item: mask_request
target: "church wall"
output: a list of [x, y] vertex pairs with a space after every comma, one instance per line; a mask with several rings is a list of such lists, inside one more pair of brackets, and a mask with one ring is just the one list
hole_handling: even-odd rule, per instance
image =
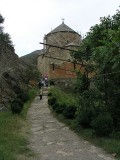
[[45, 78], [45, 76], [49, 77], [49, 73], [50, 67], [49, 62], [50, 64], [49, 60], [50, 62], [49, 58], [48, 58], [44, 56], [40, 55], [37, 60], [38, 62], [37, 61], [38, 69]]
[[[44, 77], [45, 76], [49, 76], [47, 77], [51, 79], [58, 78], [74, 78], [76, 77], [75, 73], [68, 71], [66, 71], [66, 69], [70, 70], [72, 69], [73, 71], [73, 64], [68, 62], [66, 62], [59, 60], [46, 57], [42, 58], [41, 54], [38, 58], [38, 68]], [[48, 34], [45, 38], [46, 43], [49, 44], [63, 47], [65, 48], [67, 44], [71, 43], [72, 42], [78, 45], [80, 44], [81, 40], [80, 35], [75, 32], [55, 32], [57, 33]], [[45, 55], [48, 56], [65, 60], [70, 60], [72, 59], [70, 55], [70, 51], [53, 47], [46, 46], [46, 51]], [[53, 70], [52, 66], [53, 62], [55, 66], [56, 67], [54, 71]], [[80, 67], [81, 66], [77, 67], [80, 68]], [[57, 69], [60, 68], [62, 69]]]
[[55, 65], [54, 70], [53, 69], [51, 65], [50, 70], [50, 77], [48, 78], [53, 79], [61, 79], [72, 78], [76, 78], [76, 70], [79, 71], [81, 71], [83, 74], [84, 70], [84, 67], [80, 66], [82, 65], [76, 64], [76, 69], [74, 69], [74, 64], [69, 62], [65, 62], [60, 65]]
[[37, 65], [38, 69], [41, 73], [42, 75], [44, 72], [44, 60], [43, 55], [39, 55], [39, 57], [37, 59]]

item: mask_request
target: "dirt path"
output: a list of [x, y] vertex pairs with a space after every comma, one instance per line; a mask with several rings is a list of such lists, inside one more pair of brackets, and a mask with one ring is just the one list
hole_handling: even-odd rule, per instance
[[105, 152], [98, 148], [94, 146], [88, 142], [81, 139], [72, 131], [62, 123], [53, 117], [48, 107], [47, 100], [47, 96], [43, 96], [43, 100], [40, 101], [38, 96], [37, 96], [32, 104], [31, 108], [29, 109], [28, 116], [28, 120], [30, 124], [31, 131], [30, 138], [30, 143], [29, 147], [37, 154], [36, 158], [33, 159], [36, 160], [114, 160], [114, 158], [109, 155], [108, 156]]

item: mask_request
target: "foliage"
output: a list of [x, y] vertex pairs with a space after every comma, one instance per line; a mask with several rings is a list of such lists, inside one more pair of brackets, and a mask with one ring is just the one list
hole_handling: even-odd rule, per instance
[[53, 95], [52, 94], [50, 91], [48, 94], [49, 97]]
[[[57, 112], [55, 113], [62, 114], [66, 108], [66, 104], [62, 103], [60, 103], [62, 104], [58, 103], [57, 102], [55, 110]], [[54, 109], [54, 108], [53, 107], [53, 109]]]
[[30, 88], [27, 95], [28, 96], [28, 100], [27, 100], [25, 104], [24, 102], [24, 106], [22, 111], [21, 114], [25, 119], [27, 114], [28, 109], [30, 106], [30, 105], [35, 97], [36, 95], [37, 89], [33, 88], [31, 90]]
[[50, 86], [54, 86], [55, 84], [56, 83], [52, 80], [49, 81], [50, 85]]
[[11, 106], [11, 110], [13, 114], [20, 114], [23, 108], [24, 103], [28, 100], [28, 95], [26, 93], [22, 92], [21, 91], [13, 101], [12, 100]]
[[1, 25], [2, 23], [3, 25], [4, 19], [0, 13], [0, 44], [2, 44], [2, 47], [6, 47], [5, 46], [13, 50], [13, 43], [12, 43], [10, 35], [8, 33], [4, 33], [3, 28]]
[[24, 71], [21, 72], [21, 78], [24, 83], [28, 85], [29, 85], [29, 84], [31, 80], [37, 82], [40, 76], [40, 74], [38, 70], [36, 69], [38, 68], [36, 68], [31, 65], [27, 65]]
[[76, 104], [76, 99], [73, 98], [72, 94], [67, 94], [60, 89], [60, 88], [54, 86], [50, 88], [49, 93], [52, 93], [52, 97], [56, 97], [57, 100], [60, 105], [63, 104]]
[[55, 104], [56, 100], [56, 98], [54, 97], [52, 97], [48, 99], [48, 103], [51, 107], [52, 106]]
[[28, 159], [31, 155], [32, 151], [28, 148], [28, 143], [26, 138], [26, 134], [28, 131], [28, 127], [26, 121], [26, 117], [28, 108], [29, 108], [32, 101], [36, 94], [36, 91], [34, 90], [30, 90], [28, 94], [29, 96], [29, 100], [25, 104], [23, 108], [22, 112], [20, 115], [16, 114], [15, 115], [11, 114], [12, 113], [8, 111], [6, 112], [0, 112], [0, 160], [16, 160], [18, 159], [18, 155], [26, 155]]
[[0, 35], [3, 31], [3, 27], [1, 25], [4, 21], [4, 19], [0, 13]]
[[77, 109], [75, 100], [72, 96], [67, 94], [58, 88], [56, 87], [52, 87], [49, 92], [50, 94], [51, 92], [51, 95], [49, 99], [48, 98], [48, 103], [56, 113], [61, 114], [66, 118], [69, 119], [74, 119], [75, 117], [76, 111]]
[[17, 98], [22, 100], [22, 102], [26, 102], [28, 99], [28, 95], [26, 93], [22, 92], [21, 93], [17, 95]]
[[68, 105], [64, 108], [63, 112], [63, 116], [68, 119], [74, 119], [75, 117], [76, 110], [76, 106], [72, 105]]
[[15, 99], [11, 104], [11, 110], [13, 114], [20, 114], [23, 108], [23, 101], [22, 103], [21, 99]]
[[[49, 92], [56, 97], [57, 97], [56, 106], [54, 111], [58, 113], [55, 117], [59, 118], [57, 119], [65, 123], [81, 137], [81, 135], [85, 139], [92, 142], [92, 143], [101, 147], [105, 150], [112, 154], [112, 153], [116, 153], [117, 154], [117, 158], [120, 157], [120, 141], [119, 136], [120, 136], [119, 132], [114, 131], [109, 137], [99, 137], [94, 134], [92, 129], [86, 129], [84, 126], [84, 129], [81, 127], [79, 121], [78, 116], [81, 112], [82, 111], [78, 112], [78, 109], [74, 118], [75, 119], [68, 119], [64, 117], [62, 113], [63, 113], [65, 107], [66, 108], [68, 104], [69, 103], [65, 103], [68, 102], [68, 98], [70, 102], [71, 100], [73, 105], [74, 103], [75, 107], [78, 103], [76, 103], [76, 98], [75, 98], [73, 93], [71, 97], [70, 94], [66, 93], [65, 93], [58, 88], [54, 87], [52, 87]], [[105, 115], [104, 106], [101, 106], [102, 100], [99, 100], [99, 94], [96, 92], [95, 96], [90, 96], [94, 98], [96, 97], [96, 101], [95, 104], [96, 108], [92, 108], [94, 114], [95, 111], [94, 117], [93, 115], [92, 121], [96, 119], [98, 116], [102, 114]], [[56, 108], [58, 105], [59, 104], [59, 107], [58, 107], [60, 110], [60, 107], [63, 103], [63, 110], [61, 106], [62, 112], [59, 113], [57, 112]], [[92, 112], [88, 105], [88, 107], [85, 109], [89, 109], [90, 112]], [[109, 113], [108, 115], [111, 117]], [[109, 124], [109, 122], [106, 123]], [[102, 124], [103, 126], [103, 121]], [[91, 123], [90, 126], [91, 128]], [[64, 100], [66, 99], [66, 101]], [[64, 98], [65, 96], [65, 99]], [[58, 102], [59, 100], [59, 103]], [[90, 115], [91, 117], [91, 114]]]
[[91, 123], [95, 133], [97, 136], [109, 136], [110, 134], [111, 132], [112, 134], [113, 128], [113, 120], [110, 114], [106, 113], [102, 114], [104, 113], [100, 114], [99, 113], [98, 117], [95, 118], [92, 122], [93, 123]]
[[1, 25], [4, 21], [4, 19], [0, 13], [0, 23]]
[[[88, 111], [88, 107], [92, 105], [95, 109], [98, 108], [104, 112], [110, 113], [113, 119], [114, 129], [119, 130], [120, 130], [120, 117], [119, 119], [120, 113], [120, 106], [119, 108], [120, 100], [120, 82], [119, 84], [120, 78], [120, 44], [120, 26], [120, 12], [118, 9], [115, 15], [106, 17], [100, 18], [100, 24], [96, 24], [95, 26], [91, 27], [90, 31], [89, 31], [81, 44], [80, 48], [78, 52], [79, 53], [74, 53], [74, 57], [77, 61], [82, 62], [84, 68], [84, 72], [85, 73], [81, 74], [79, 72], [77, 82], [75, 87], [75, 91], [78, 96], [78, 104], [79, 108], [83, 113], [84, 109], [82, 110], [80, 109], [84, 107]], [[89, 78], [91, 75], [92, 72], [93, 77]]]
[[86, 108], [82, 108], [77, 116], [77, 120], [78, 124], [82, 126], [83, 128], [87, 128], [91, 127], [91, 121], [95, 118], [96, 114], [95, 113], [95, 109], [91, 107], [84, 107]]

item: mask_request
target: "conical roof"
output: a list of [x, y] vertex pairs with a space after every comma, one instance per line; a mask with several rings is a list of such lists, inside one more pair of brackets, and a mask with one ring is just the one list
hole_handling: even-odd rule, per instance
[[72, 32], [76, 33], [74, 30], [69, 27], [63, 22], [62, 23], [62, 24], [57, 27], [47, 34], [48, 36], [48, 34], [52, 34], [58, 32]]

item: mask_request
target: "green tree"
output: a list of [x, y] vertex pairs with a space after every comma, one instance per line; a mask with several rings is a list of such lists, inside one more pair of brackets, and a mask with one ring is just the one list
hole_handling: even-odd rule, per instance
[[38, 82], [38, 81], [40, 77], [41, 76], [39, 70], [38, 72], [37, 68], [33, 67], [32, 65], [29, 65], [27, 66], [26, 67], [24, 70], [23, 72], [23, 70], [19, 70], [21, 76], [21, 80], [26, 84], [28, 85], [26, 86], [29, 86], [29, 82], [32, 81]]
[[[99, 102], [95, 103], [95, 98], [91, 99], [95, 105], [100, 105], [97, 107], [102, 107], [104, 111], [109, 112], [112, 116], [115, 128], [120, 130], [120, 118], [119, 120], [120, 114], [120, 106], [119, 108], [120, 100], [120, 69], [120, 12], [118, 9], [115, 15], [106, 17], [100, 18], [100, 24], [98, 24], [92, 27], [83, 41], [80, 47], [79, 52], [74, 54], [74, 58], [78, 61], [83, 63], [83, 65], [85, 68], [85, 74], [88, 78], [88, 75], [92, 72], [94, 72], [95, 76], [91, 79], [87, 78], [95, 85], [91, 89], [95, 92], [94, 95], [96, 95], [96, 90], [97, 92], [97, 96], [99, 96], [100, 104]], [[82, 103], [86, 101], [85, 94], [89, 94], [88, 93], [90, 90], [89, 89], [88, 87], [87, 92], [83, 92], [81, 96], [80, 96], [82, 100], [81, 101]], [[80, 82], [78, 85], [78, 89], [80, 87], [81, 89], [81, 83], [84, 87], [85, 85]]]
[[4, 33], [3, 28], [3, 26], [1, 24], [3, 24], [4, 20], [4, 19], [0, 13], [0, 41], [1, 46], [0, 47], [5, 48], [7, 47], [13, 50], [14, 46], [13, 48], [13, 44], [10, 36], [8, 33]]
[[0, 13], [0, 34], [3, 30], [3, 27], [1, 25], [4, 21], [4, 19]]
[[4, 22], [4, 19], [0, 13], [0, 24]]

